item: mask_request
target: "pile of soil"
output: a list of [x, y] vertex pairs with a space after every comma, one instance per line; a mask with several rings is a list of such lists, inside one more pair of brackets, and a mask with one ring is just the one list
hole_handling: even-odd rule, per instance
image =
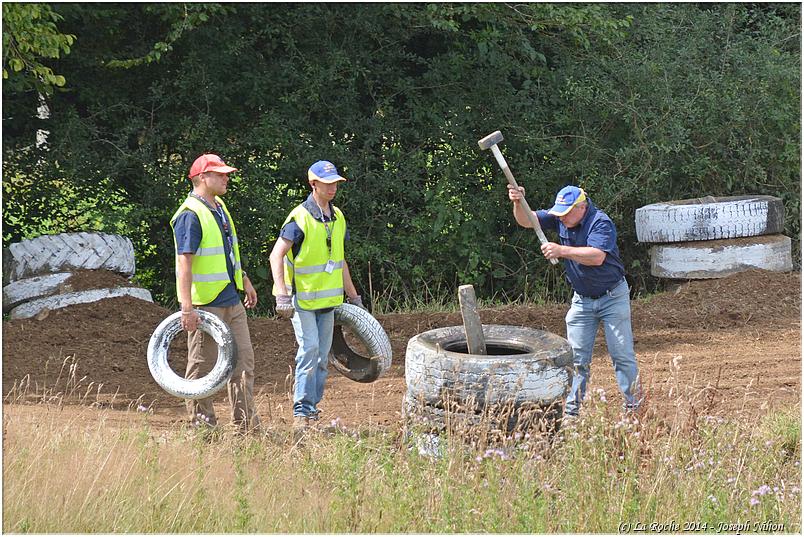
[[105, 270], [80, 270], [73, 272], [72, 276], [65, 281], [63, 285], [69, 286], [72, 291], [79, 291], [95, 289], [123, 287], [132, 287], [133, 285], [127, 278], [117, 273]]
[[[801, 375], [801, 274], [748, 271], [724, 279], [693, 281], [680, 285], [676, 290], [632, 301], [633, 329], [643, 383], [652, 393], [651, 404], [670, 408], [677, 403], [663, 387], [676, 382], [692, 391], [708, 389], [707, 411], [729, 414], [761, 407], [788, 406], [800, 403]], [[116, 393], [116, 405], [123, 407], [139, 397], [172, 420], [183, 416], [182, 402], [164, 392], [152, 379], [146, 363], [147, 344], [155, 327], [172, 312], [157, 305], [126, 296], [52, 311], [43, 320], [29, 319], [3, 321], [3, 394], [8, 395], [19, 381], [29, 375], [31, 392], [39, 393], [47, 387], [64, 386], [66, 371], [60, 371], [65, 360], [77, 362], [77, 375], [83, 386], [103, 383], [102, 393]], [[371, 384], [355, 384], [331, 370], [322, 407], [329, 418], [339, 417], [346, 424], [378, 423], [391, 424], [399, 422], [402, 397], [405, 391], [404, 356], [408, 339], [429, 329], [462, 324], [460, 312], [378, 315], [393, 345], [393, 364], [386, 376]], [[284, 319], [250, 318], [249, 323], [256, 360], [255, 390], [262, 420], [286, 421], [290, 416], [290, 391], [296, 344], [291, 324]], [[529, 326], [566, 336], [564, 318], [568, 304], [551, 304], [535, 306], [508, 306], [480, 311], [482, 323]], [[595, 349], [591, 387], [605, 389], [614, 400], [618, 393], [601, 330]], [[176, 371], [183, 371], [187, 340], [179, 336], [171, 348], [171, 363]], [[224, 390], [214, 397], [220, 417], [229, 415]], [[81, 274], [78, 285], [96, 276], [108, 287], [109, 277]]]

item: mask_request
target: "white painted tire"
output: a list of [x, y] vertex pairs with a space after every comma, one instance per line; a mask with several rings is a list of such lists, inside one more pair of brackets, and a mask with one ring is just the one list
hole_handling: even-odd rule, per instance
[[53, 235], [45, 235], [11, 244], [3, 260], [5, 277], [12, 281], [37, 275], [81, 269], [103, 269], [131, 276], [135, 273], [135, 262], [133, 244], [127, 237], [112, 234], [79, 232]]
[[[549, 332], [525, 327], [494, 325], [483, 325], [483, 331], [489, 355], [475, 355], [466, 353], [466, 339], [463, 326], [434, 329], [415, 336], [409, 340], [406, 352], [405, 374], [408, 391], [411, 396], [428, 404], [442, 406], [446, 399], [468, 408], [479, 409], [487, 405], [535, 403], [545, 406], [565, 397], [572, 378], [571, 367], [574, 354], [567, 340]], [[504, 355], [505, 349], [513, 352]]]
[[165, 319], [156, 329], [150, 339], [147, 351], [147, 360], [149, 369], [156, 383], [170, 394], [183, 399], [202, 399], [210, 396], [224, 388], [231, 377], [235, 368], [237, 359], [236, 347], [231, 330], [218, 316], [203, 310], [195, 310], [201, 318], [198, 329], [204, 331], [212, 337], [218, 346], [218, 356], [215, 366], [206, 376], [196, 379], [187, 379], [180, 376], [170, 368], [168, 360], [169, 348], [172, 341], [178, 334], [183, 332], [181, 325], [181, 312], [176, 312]]
[[59, 293], [63, 289], [63, 285], [73, 274], [69, 272], [62, 272], [36, 277], [23, 279], [14, 281], [3, 287], [3, 300], [2, 305], [4, 313], [20, 304]]
[[651, 247], [651, 274], [660, 278], [679, 279], [705, 279], [726, 277], [739, 272], [752, 269], [759, 269], [777, 272], [788, 272], [792, 270], [791, 238], [781, 235], [769, 235], [767, 236], [713, 241], [681, 243], [665, 245], [655, 245]]
[[[392, 360], [392, 347], [387, 334], [377, 320], [367, 311], [357, 306], [345, 303], [337, 307], [334, 312], [336, 326], [329, 360], [336, 370], [348, 378], [363, 383], [372, 382], [387, 372], [390, 368]], [[360, 355], [347, 345], [339, 326], [345, 326], [357, 337], [367, 350], [367, 356]]]
[[669, 243], [747, 237], [782, 233], [784, 225], [784, 207], [781, 199], [776, 197], [758, 195], [754, 196], [708, 197], [665, 202], [648, 205], [637, 209], [635, 213], [635, 224], [638, 241], [648, 243]]
[[11, 319], [29, 318], [35, 316], [43, 310], [54, 310], [77, 304], [91, 303], [110, 298], [129, 296], [149, 302], [153, 302], [150, 292], [145, 289], [133, 287], [120, 287], [107, 289], [95, 289], [55, 295], [26, 302], [12, 309], [9, 314]]

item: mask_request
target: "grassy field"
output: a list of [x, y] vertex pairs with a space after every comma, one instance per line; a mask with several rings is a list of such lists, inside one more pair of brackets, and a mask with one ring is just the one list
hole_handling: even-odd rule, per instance
[[460, 435], [443, 437], [437, 457], [426, 457], [397, 430], [339, 430], [334, 434], [311, 433], [297, 443], [286, 430], [268, 430], [265, 436], [244, 438], [189, 429], [158, 430], [149, 425], [149, 411], [110, 412], [87, 406], [66, 420], [57, 402], [39, 402], [35, 421], [21, 404], [4, 406], [3, 532], [137, 533], [311, 533], [326, 532], [399, 533], [489, 532], [516, 533], [655, 531], [711, 533], [743, 531], [801, 533], [800, 407], [754, 419], [731, 420], [683, 411], [674, 416], [646, 415], [639, 421], [622, 416], [615, 404], [606, 402], [605, 394], [596, 391], [582, 418], [563, 428], [551, 442], [536, 438], [513, 439], [500, 448], [470, 447]]

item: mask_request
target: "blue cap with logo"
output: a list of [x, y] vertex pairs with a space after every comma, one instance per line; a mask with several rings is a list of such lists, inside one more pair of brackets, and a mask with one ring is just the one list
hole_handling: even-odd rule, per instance
[[548, 212], [549, 214], [557, 216], [564, 216], [574, 207], [578, 204], [586, 200], [585, 192], [581, 188], [574, 186], [566, 186], [559, 191], [556, 197], [555, 204]]
[[328, 161], [321, 160], [314, 163], [308, 170], [308, 180], [312, 181], [313, 180], [320, 181], [324, 183], [333, 183], [341, 181], [346, 181], [345, 177], [340, 176], [338, 171], [334, 164]]

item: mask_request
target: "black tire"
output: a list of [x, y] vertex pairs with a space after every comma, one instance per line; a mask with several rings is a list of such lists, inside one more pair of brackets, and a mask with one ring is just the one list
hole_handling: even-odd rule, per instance
[[478, 408], [511, 402], [517, 405], [532, 403], [547, 406], [565, 397], [572, 378], [573, 351], [565, 339], [549, 332], [523, 327], [496, 325], [482, 325], [489, 355], [466, 355], [466, 339], [463, 327], [459, 326], [430, 330], [410, 339], [407, 345], [405, 375], [409, 394], [431, 405], [442, 406], [446, 399], [464, 407]]
[[7, 255], [3, 260], [5, 277], [12, 281], [38, 275], [81, 269], [103, 269], [131, 276], [135, 273], [134, 248], [129, 238], [118, 235], [80, 232], [51, 235], [45, 235], [9, 245]]
[[145, 289], [133, 287], [120, 287], [105, 289], [95, 289], [55, 295], [29, 301], [17, 306], [10, 311], [9, 316], [14, 319], [33, 317], [45, 309], [54, 310], [77, 304], [90, 303], [111, 298], [129, 296], [149, 302], [153, 302], [150, 292]]
[[3, 287], [3, 312], [5, 313], [16, 306], [40, 298], [63, 292], [64, 284], [73, 274], [69, 272], [62, 272], [36, 277], [23, 279], [14, 281]]
[[781, 199], [775, 196], [752, 196], [710, 197], [671, 201], [647, 205], [636, 210], [635, 215], [636, 232], [638, 241], [648, 243], [666, 243], [737, 238], [782, 233], [784, 226], [784, 207]]
[[779, 272], [788, 272], [792, 270], [791, 238], [782, 235], [767, 236], [715, 241], [693, 242], [664, 245], [655, 245], [651, 247], [651, 274], [660, 278], [679, 279], [706, 279], [726, 277], [745, 270], [758, 269]]
[[218, 356], [215, 366], [205, 377], [189, 380], [178, 375], [173, 371], [168, 362], [169, 346], [173, 339], [183, 331], [181, 327], [181, 312], [177, 312], [167, 317], [155, 330], [149, 342], [147, 353], [148, 367], [156, 383], [170, 394], [183, 399], [202, 399], [210, 396], [221, 390], [231, 378], [237, 362], [236, 347], [231, 330], [221, 319], [212, 313], [201, 310], [195, 310], [202, 319], [198, 328], [213, 337], [218, 346]]
[[[390, 368], [392, 360], [392, 347], [387, 334], [377, 320], [367, 311], [359, 307], [349, 304], [342, 304], [335, 309], [335, 327], [332, 347], [329, 357], [329, 361], [337, 371], [346, 377], [357, 382], [366, 383], [375, 381]], [[358, 338], [367, 351], [367, 355], [363, 356], [350, 347], [345, 338], [341, 327], [347, 327], [354, 336]]]

